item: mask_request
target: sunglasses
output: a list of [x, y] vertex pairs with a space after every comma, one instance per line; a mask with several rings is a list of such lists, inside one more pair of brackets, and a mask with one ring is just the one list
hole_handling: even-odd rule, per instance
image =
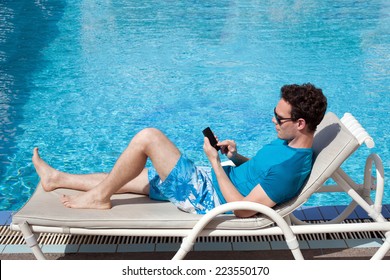
[[279, 116], [276, 112], [276, 108], [274, 108], [274, 116], [278, 125], [280, 125], [284, 123], [284, 122], [282, 123], [281, 121], [292, 121], [295, 119], [291, 118], [284, 118]]

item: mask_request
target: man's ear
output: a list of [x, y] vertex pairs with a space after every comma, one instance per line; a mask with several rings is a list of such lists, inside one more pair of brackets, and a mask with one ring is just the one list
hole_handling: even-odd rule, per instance
[[298, 128], [298, 130], [304, 130], [307, 126], [305, 119], [301, 118], [297, 120]]

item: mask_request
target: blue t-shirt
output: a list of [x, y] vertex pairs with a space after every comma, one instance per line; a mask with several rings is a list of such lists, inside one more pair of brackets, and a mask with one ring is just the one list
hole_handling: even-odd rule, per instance
[[[247, 196], [259, 183], [271, 200], [278, 204], [286, 201], [297, 195], [300, 191], [312, 168], [313, 149], [309, 148], [295, 148], [289, 147], [286, 140], [277, 139], [260, 149], [253, 158], [237, 167], [231, 166], [223, 166], [224, 170], [236, 188], [243, 196]], [[221, 204], [226, 203], [221, 191], [213, 170], [212, 175], [213, 185], [217, 193]]]

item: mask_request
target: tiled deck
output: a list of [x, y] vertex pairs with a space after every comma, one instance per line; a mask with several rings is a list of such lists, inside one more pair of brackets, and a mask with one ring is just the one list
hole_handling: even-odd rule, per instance
[[[164, 258], [164, 256], [170, 256], [179, 249], [181, 238], [156, 238], [101, 236], [73, 236], [61, 234], [45, 234], [39, 241], [45, 254], [60, 254], [61, 258], [66, 255], [77, 255], [81, 258], [92, 255], [98, 258], [104, 254], [110, 253], [115, 254], [125, 254], [127, 258], [144, 258], [147, 254], [152, 255], [145, 258]], [[282, 237], [264, 237], [260, 238], [252, 237], [227, 237], [218, 239], [214, 238], [201, 238], [195, 245], [191, 253], [195, 256], [206, 253], [209, 258], [215, 251], [222, 252], [225, 258], [230, 254], [232, 258], [243, 254], [245, 258], [251, 258], [252, 254], [263, 251], [267, 258], [292, 258]], [[378, 248], [382, 242], [381, 233], [351, 233], [347, 234], [319, 234], [311, 236], [298, 236], [302, 252], [319, 252], [315, 254], [325, 254], [346, 251], [351, 255], [360, 250], [365, 252]], [[1, 235], [0, 240], [0, 259], [32, 258], [31, 251], [25, 244], [19, 232], [10, 231], [9, 227], [12, 217], [12, 212], [3, 210], [0, 214]], [[303, 220], [316, 222], [331, 219], [343, 210], [346, 206], [323, 206], [321, 207], [302, 207], [294, 212], [297, 217]], [[361, 208], [357, 208], [348, 218], [352, 223], [357, 220], [362, 221], [369, 218]], [[390, 205], [384, 205], [382, 211], [385, 218], [390, 220]], [[368, 259], [371, 253], [365, 258]]]

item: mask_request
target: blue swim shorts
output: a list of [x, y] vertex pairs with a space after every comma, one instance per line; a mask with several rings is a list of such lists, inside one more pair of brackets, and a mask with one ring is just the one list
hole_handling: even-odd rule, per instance
[[154, 167], [148, 168], [148, 176], [150, 188], [149, 198], [156, 200], [166, 200], [170, 201], [181, 210], [189, 213], [200, 214], [204, 214], [206, 213], [220, 204], [216, 193], [212, 185], [211, 172], [211, 168], [196, 166], [193, 162], [182, 155], [166, 179], [162, 181]]

